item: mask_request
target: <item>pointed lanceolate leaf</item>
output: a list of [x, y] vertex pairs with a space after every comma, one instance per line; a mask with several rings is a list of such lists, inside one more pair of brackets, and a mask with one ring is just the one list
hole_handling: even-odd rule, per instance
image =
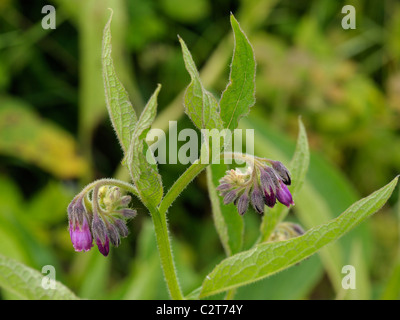
[[149, 100], [138, 121], [132, 136], [132, 140], [127, 154], [126, 161], [134, 183], [136, 186], [143, 201], [152, 203], [154, 206], [158, 205], [161, 200], [163, 193], [162, 181], [153, 157], [145, 140], [146, 135], [150, 128], [155, 118], [157, 110], [157, 97], [161, 87], [159, 84], [157, 88]]
[[225, 90], [222, 95], [220, 103], [220, 112], [224, 127], [233, 130], [237, 128], [240, 118], [248, 114], [251, 106], [253, 106], [255, 102], [255, 84], [256, 64], [253, 49], [249, 41], [235, 18], [231, 14], [231, 23], [234, 35], [234, 50], [231, 67], [229, 82]]
[[115, 131], [125, 155], [128, 150], [133, 132], [137, 121], [137, 117], [130, 101], [126, 90], [118, 78], [115, 71], [111, 54], [112, 50], [110, 25], [112, 20], [112, 13], [104, 29], [103, 37], [102, 60], [103, 74], [103, 78], [105, 90], [106, 103], [110, 118]]
[[185, 112], [193, 122], [199, 129], [217, 129], [221, 130], [223, 128], [220, 116], [218, 103], [214, 96], [203, 87], [199, 74], [190, 52], [185, 43], [181, 38], [179, 38], [180, 44], [181, 42], [183, 56], [186, 68], [190, 75], [191, 81], [185, 92], [184, 101]]
[[75, 300], [79, 298], [65, 286], [58, 282], [53, 283], [56, 288], [46, 287], [51, 285], [50, 281], [50, 277], [44, 277], [44, 275], [37, 271], [16, 261], [2, 255], [0, 255], [0, 287], [13, 293], [21, 299], [38, 300]]
[[310, 159], [309, 147], [308, 142], [306, 130], [302, 121], [300, 117], [298, 120], [299, 126], [299, 132], [295, 152], [289, 167], [291, 175], [292, 175], [293, 185], [291, 189], [292, 194], [295, 194], [302, 186], [306, 176], [308, 170]]
[[157, 114], [157, 98], [161, 88], [160, 83], [153, 94], [150, 98], [143, 111], [141, 114], [136, 126], [134, 132], [132, 136], [132, 140], [137, 140], [132, 142], [134, 145], [137, 141], [141, 141], [145, 139], [148, 132], [151, 126], [154, 121]]
[[386, 202], [392, 193], [398, 181], [397, 176], [394, 180], [369, 196], [360, 200], [352, 205], [338, 217], [322, 225], [313, 228], [301, 236], [284, 241], [262, 243], [250, 250], [239, 253], [222, 261], [206, 278], [203, 284], [200, 297], [204, 297], [231, 289], [262, 279], [291, 266], [310, 256], [326, 245], [336, 240], [380, 209]]

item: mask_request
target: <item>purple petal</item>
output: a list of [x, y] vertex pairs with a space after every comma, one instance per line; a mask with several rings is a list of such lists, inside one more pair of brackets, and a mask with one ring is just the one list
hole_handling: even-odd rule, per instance
[[289, 170], [280, 162], [278, 161], [271, 161], [272, 167], [282, 180], [286, 185], [290, 185], [291, 183], [291, 179]]
[[268, 190], [272, 189], [272, 193], [275, 193], [277, 188], [278, 188], [280, 179], [279, 178], [276, 173], [271, 167], [266, 166], [261, 169], [260, 170], [260, 180], [261, 186], [263, 190]]
[[237, 202], [237, 209], [239, 214], [242, 215], [247, 211], [249, 203], [249, 198], [247, 193], [246, 192], [241, 196], [240, 196]]
[[223, 183], [219, 185], [219, 186], [215, 189], [219, 191], [230, 190], [232, 187], [232, 185], [228, 183]]
[[272, 187], [270, 187], [269, 189], [269, 193], [268, 191], [264, 189], [264, 201], [267, 206], [271, 208], [273, 208], [275, 206], [276, 202], [276, 197], [272, 189]]
[[290, 192], [286, 185], [281, 181], [280, 188], [278, 188], [276, 195], [277, 198], [280, 202], [288, 207], [291, 205], [295, 205], [294, 204], [291, 193]]
[[264, 197], [261, 191], [257, 185], [255, 185], [251, 194], [251, 203], [255, 211], [259, 213], [259, 214], [263, 214], [264, 212]]
[[106, 234], [104, 243], [103, 244], [99, 237], [96, 239], [96, 243], [100, 252], [105, 256], [108, 256], [109, 252], [109, 239], [107, 235]]
[[86, 218], [83, 218], [83, 224], [81, 225], [76, 224], [74, 227], [73, 224], [70, 220], [69, 228], [71, 240], [74, 247], [75, 251], [79, 252], [84, 251], [89, 251], [93, 246], [92, 242], [93, 242], [92, 236], [89, 227], [88, 223]]
[[226, 205], [235, 201], [237, 197], [237, 191], [235, 190], [231, 190], [233, 191], [228, 192], [225, 196], [223, 200], [224, 204]]

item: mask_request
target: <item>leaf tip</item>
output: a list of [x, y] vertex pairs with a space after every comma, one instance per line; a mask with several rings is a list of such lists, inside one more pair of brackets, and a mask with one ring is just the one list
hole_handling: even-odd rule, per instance
[[177, 38], [178, 36], [178, 41], [180, 42], [182, 49], [186, 48], [186, 45], [184, 41], [180, 36], [178, 33]]
[[230, 14], [230, 19], [232, 26], [234, 22], [235, 23], [238, 24], [238, 23], [233, 13], [231, 11]]
[[155, 92], [155, 93], [157, 96], [160, 91], [162, 87], [163, 86], [159, 83], [158, 82]]
[[114, 12], [112, 8], [108, 8], [108, 9], [110, 12], [110, 17], [108, 23], [110, 23], [112, 19]]

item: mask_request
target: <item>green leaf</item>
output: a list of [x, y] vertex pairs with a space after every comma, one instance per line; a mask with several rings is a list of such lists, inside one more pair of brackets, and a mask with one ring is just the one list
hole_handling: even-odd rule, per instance
[[262, 243], [250, 250], [235, 255], [224, 260], [208, 275], [203, 283], [201, 297], [205, 297], [211, 295], [247, 284], [264, 278], [289, 267], [312, 255], [324, 246], [336, 240], [381, 208], [386, 202], [392, 193], [397, 183], [398, 179], [397, 177], [388, 184], [369, 196], [360, 200], [352, 205], [343, 213], [338, 217], [324, 224], [311, 229], [303, 235], [286, 241]]
[[163, 190], [161, 178], [151, 152], [145, 140], [146, 135], [156, 115], [157, 109], [157, 97], [161, 87], [159, 84], [157, 88], [149, 100], [144, 110], [143, 111], [132, 135], [132, 140], [127, 155], [126, 163], [127, 162], [132, 179], [137, 188], [142, 200], [147, 203], [151, 203], [156, 207], [160, 202], [163, 195]]
[[309, 298], [310, 293], [312, 293], [324, 275], [323, 267], [317, 255], [314, 255], [298, 264], [295, 267], [286, 269], [282, 271], [264, 279], [245, 286], [243, 286], [237, 289], [238, 292], [235, 298], [239, 300], [303, 300]]
[[158, 84], [157, 88], [149, 100], [144, 110], [143, 110], [135, 128], [135, 130], [132, 136], [132, 140], [133, 140], [131, 145], [138, 141], [141, 141], [145, 139], [148, 132], [157, 114], [157, 98], [161, 88], [161, 84]]
[[234, 50], [231, 67], [229, 82], [225, 90], [222, 94], [220, 105], [220, 112], [224, 127], [233, 130], [237, 128], [240, 118], [248, 114], [251, 106], [253, 106], [255, 102], [255, 81], [256, 67], [255, 58], [252, 46], [235, 18], [231, 14], [231, 23], [234, 35]]
[[298, 120], [299, 126], [299, 131], [297, 143], [295, 152], [289, 167], [292, 176], [293, 184], [291, 190], [292, 194], [296, 194], [297, 191], [301, 189], [307, 173], [309, 165], [310, 159], [309, 147], [308, 142], [306, 130], [302, 122], [300, 116]]
[[183, 56], [186, 68], [190, 75], [191, 81], [185, 92], [184, 101], [185, 112], [193, 122], [199, 129], [213, 129], [215, 128], [220, 130], [223, 128], [222, 121], [220, 116], [218, 103], [214, 96], [203, 87], [199, 74], [190, 52], [187, 47], [184, 41], [179, 36], [179, 40], [181, 44]]
[[[305, 128], [299, 116], [298, 122], [299, 124], [299, 131], [297, 143], [295, 151], [291, 162], [289, 168], [292, 178], [292, 186], [289, 188], [295, 201], [297, 200], [295, 196], [300, 189], [304, 182], [309, 165], [310, 160], [310, 156], [307, 136]], [[267, 208], [260, 227], [261, 235], [261, 242], [267, 241], [269, 237], [279, 222], [281, 222], [286, 216], [289, 210], [287, 207], [279, 204], [272, 209]]]
[[111, 121], [125, 155], [127, 151], [128, 151], [132, 135], [135, 129], [135, 126], [137, 122], [137, 117], [129, 98], [128, 93], [118, 78], [115, 71], [111, 54], [112, 50], [110, 25], [112, 20], [112, 13], [104, 29], [103, 38], [102, 59], [103, 75], [106, 103]]
[[214, 222], [218, 234], [227, 256], [230, 256], [240, 251], [243, 244], [243, 239], [244, 225], [242, 217], [238, 213], [236, 207], [232, 204], [228, 205], [224, 205], [221, 197], [217, 194], [216, 186], [218, 186], [218, 181], [225, 173], [228, 167], [224, 164], [220, 164], [218, 165], [212, 165], [207, 168], [207, 185], [211, 202]]
[[[304, 183], [302, 188], [298, 193], [295, 200], [296, 204], [296, 213], [302, 225], [307, 229], [324, 223], [336, 217], [358, 199], [353, 187], [340, 171], [333, 166], [328, 160], [314, 152], [315, 153], [311, 153], [309, 170], [307, 174], [307, 179]], [[242, 121], [239, 126], [241, 129], [252, 128], [256, 131], [257, 137], [255, 141], [255, 151], [258, 155], [270, 158], [278, 159], [284, 163], [288, 162], [296, 147], [289, 138], [284, 133], [274, 128], [274, 124], [266, 121], [261, 116], [254, 113]], [[341, 270], [344, 264], [344, 257], [350, 254], [350, 249], [352, 246], [352, 242], [356, 237], [361, 236], [363, 240], [371, 237], [366, 223], [361, 226], [338, 241], [327, 246], [320, 251], [319, 255], [323, 263], [332, 284], [338, 293], [341, 289], [341, 280], [343, 276]], [[366, 246], [367, 254], [372, 253]]]
[[[90, 147], [94, 131], [104, 117], [107, 111], [104, 107], [104, 95], [98, 94], [104, 91], [102, 68], [98, 67], [102, 65], [102, 37], [105, 24], [109, 18], [109, 12], [107, 8], [112, 7], [114, 12], [113, 19], [113, 54], [116, 70], [121, 80], [126, 84], [129, 92], [136, 93], [131, 84], [131, 76], [129, 64], [124, 57], [124, 48], [126, 41], [126, 34], [130, 23], [127, 18], [128, 14], [123, 0], [85, 1], [81, 2], [77, 1], [71, 1], [57, 0], [57, 8], [68, 13], [68, 20], [76, 20], [76, 27], [79, 32], [79, 113], [78, 117], [79, 123], [79, 138], [80, 144], [84, 146], [82, 151], [86, 156], [91, 154]], [[141, 106], [139, 99], [135, 94], [135, 102]], [[87, 177], [91, 177], [89, 172]]]
[[56, 289], [49, 289], [47, 290], [42, 287], [42, 279], [48, 280], [39, 272], [22, 264], [4, 256], [0, 255], [0, 287], [10, 291], [22, 299], [39, 300], [75, 300], [79, 298], [66, 287], [60, 283], [56, 281]]

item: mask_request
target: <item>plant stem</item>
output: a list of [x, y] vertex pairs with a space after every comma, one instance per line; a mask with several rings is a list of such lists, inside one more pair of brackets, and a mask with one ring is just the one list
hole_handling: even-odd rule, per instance
[[163, 199], [159, 206], [159, 210], [161, 214], [165, 214], [166, 212], [173, 202], [180, 194], [186, 187], [200, 172], [206, 168], [210, 164], [202, 164], [198, 159], [182, 174], [169, 190]]
[[[244, 161], [247, 165], [249, 165], [253, 167], [257, 164], [258, 165], [262, 165], [260, 158], [256, 157], [252, 155], [247, 154], [238, 152], [223, 152], [220, 154], [220, 158], [223, 159], [232, 159]], [[267, 159], [263, 161], [270, 161]]]
[[172, 299], [177, 300], [183, 300], [183, 295], [180, 288], [174, 264], [172, 253], [172, 249], [169, 237], [166, 216], [165, 212], [160, 212], [156, 207], [152, 206], [148, 206], [152, 217], [155, 229], [156, 239], [162, 267], [169, 292]]
[[115, 179], [110, 178], [107, 178], [103, 179], [97, 180], [89, 184], [85, 187], [84, 187], [80, 193], [81, 194], [87, 193], [91, 189], [97, 186], [100, 187], [106, 185], [111, 185], [119, 187], [137, 196], [138, 196], [138, 192], [135, 186], [129, 183]]
[[203, 170], [209, 165], [207, 164], [202, 164], [198, 159], [182, 174], [169, 190], [163, 199], [158, 209], [151, 205], [149, 206], [145, 204], [148, 208], [152, 216], [155, 229], [157, 243], [162, 267], [170, 295], [172, 299], [182, 300], [183, 296], [179, 285], [173, 259], [171, 245], [168, 233], [168, 229], [166, 217], [166, 212], [173, 202], [180, 194], [187, 185]]

